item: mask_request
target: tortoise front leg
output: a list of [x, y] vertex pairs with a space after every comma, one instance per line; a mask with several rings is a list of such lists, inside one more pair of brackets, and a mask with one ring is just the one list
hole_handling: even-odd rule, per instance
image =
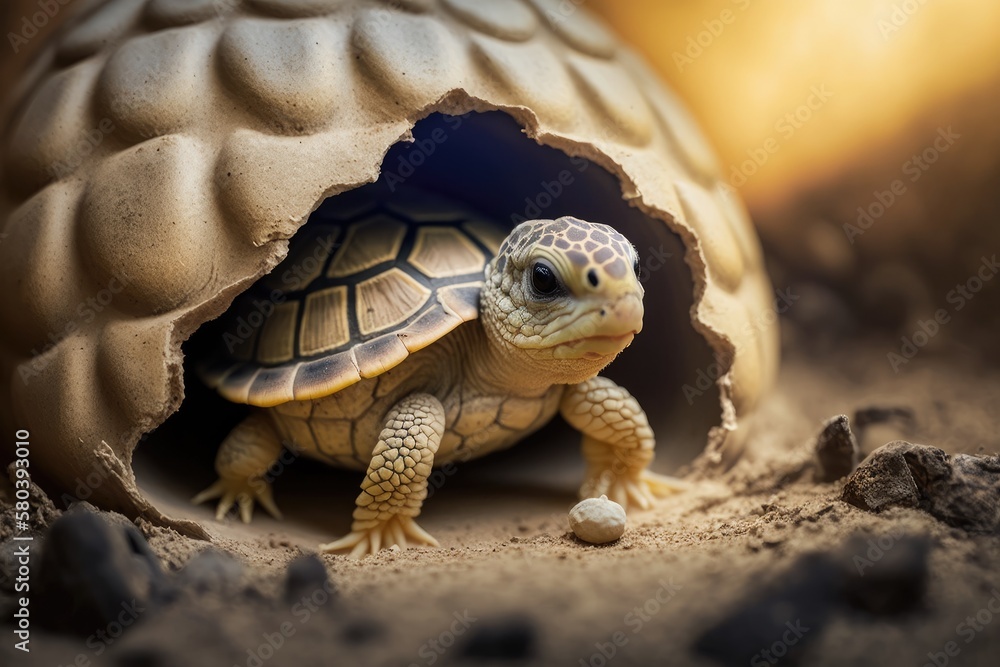
[[358, 557], [397, 545], [405, 549], [409, 542], [438, 546], [437, 541], [417, 525], [414, 519], [418, 516], [427, 493], [427, 484], [435, 455], [445, 431], [445, 411], [440, 401], [430, 394], [413, 394], [400, 401], [390, 410], [356, 502], [351, 532], [343, 538], [319, 547], [325, 553], [351, 548], [351, 557]]
[[244, 523], [250, 523], [255, 499], [273, 518], [282, 519], [281, 514], [274, 502], [270, 482], [264, 477], [268, 470], [278, 459], [282, 450], [282, 443], [269, 418], [264, 412], [256, 411], [235, 427], [223, 442], [217, 454], [215, 465], [219, 478], [214, 484], [198, 494], [191, 500], [196, 505], [211, 499], [220, 498], [216, 513], [216, 519], [221, 521], [234, 504], [238, 504], [241, 518]]
[[652, 473], [647, 470], [654, 457], [655, 440], [645, 413], [631, 394], [608, 378], [598, 376], [567, 389], [562, 399], [560, 410], [565, 420], [584, 435], [582, 449], [587, 465], [586, 478], [580, 490], [581, 497], [597, 497], [604, 495], [625, 507], [636, 506], [643, 510], [650, 507], [655, 497], [679, 491], [686, 487], [680, 480]]

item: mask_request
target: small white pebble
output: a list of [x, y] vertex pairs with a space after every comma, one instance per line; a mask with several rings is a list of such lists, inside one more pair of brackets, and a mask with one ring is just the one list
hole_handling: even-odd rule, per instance
[[571, 509], [569, 513], [569, 521], [572, 531], [579, 539], [594, 544], [602, 544], [614, 541], [620, 538], [625, 531], [626, 513], [622, 506], [603, 495], [599, 498], [591, 498], [583, 500]]

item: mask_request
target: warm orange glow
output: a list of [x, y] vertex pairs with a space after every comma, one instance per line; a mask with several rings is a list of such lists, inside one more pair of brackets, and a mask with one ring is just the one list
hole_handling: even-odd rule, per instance
[[[610, 22], [622, 36], [644, 54], [689, 103], [719, 150], [727, 180], [734, 176], [733, 167], [753, 157], [766, 161], [739, 189], [751, 205], [775, 199], [846, 168], [880, 145], [906, 134], [912, 121], [923, 118], [935, 107], [1000, 76], [1000, 4], [993, 0], [816, 0], [805, 2], [767, 2], [763, 0], [594, 0], [588, 4]], [[809, 97], [821, 88], [832, 95], [824, 101]], [[811, 100], [814, 109], [801, 107]]]

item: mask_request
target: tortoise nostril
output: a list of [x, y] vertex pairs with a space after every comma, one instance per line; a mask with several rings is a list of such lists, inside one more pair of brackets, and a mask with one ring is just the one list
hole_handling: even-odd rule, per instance
[[596, 270], [590, 269], [587, 274], [587, 279], [591, 286], [597, 287], [599, 283], [599, 279]]
[[606, 316], [606, 311], [605, 309], [601, 309], [600, 314], [602, 317]]

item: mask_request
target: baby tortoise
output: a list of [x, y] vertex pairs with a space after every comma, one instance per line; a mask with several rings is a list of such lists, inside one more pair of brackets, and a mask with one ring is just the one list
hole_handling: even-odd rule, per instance
[[512, 230], [468, 211], [462, 204], [419, 190], [389, 201], [355, 192], [329, 200], [295, 238], [286, 260], [234, 303], [224, 316], [227, 350], [202, 367], [202, 376], [228, 400], [260, 406], [225, 438], [215, 462], [219, 480], [192, 500], [196, 503], [219, 497], [218, 519], [237, 503], [243, 520], [250, 522], [254, 500], [280, 519], [266, 475], [286, 443], [305, 455], [341, 467], [365, 471], [349, 534], [320, 548], [327, 552], [349, 549], [356, 556], [407, 543], [438, 545], [417, 523], [433, 466], [477, 457], [515, 444], [547, 423], [557, 413], [582, 434], [587, 470], [582, 497], [606, 496], [627, 507], [648, 508], [654, 496], [676, 491], [676, 481], [646, 471], [654, 455], [654, 437], [643, 410], [627, 390], [599, 374], [642, 330], [644, 289], [638, 279], [638, 255], [630, 242], [611, 227], [568, 217], [523, 222]]

